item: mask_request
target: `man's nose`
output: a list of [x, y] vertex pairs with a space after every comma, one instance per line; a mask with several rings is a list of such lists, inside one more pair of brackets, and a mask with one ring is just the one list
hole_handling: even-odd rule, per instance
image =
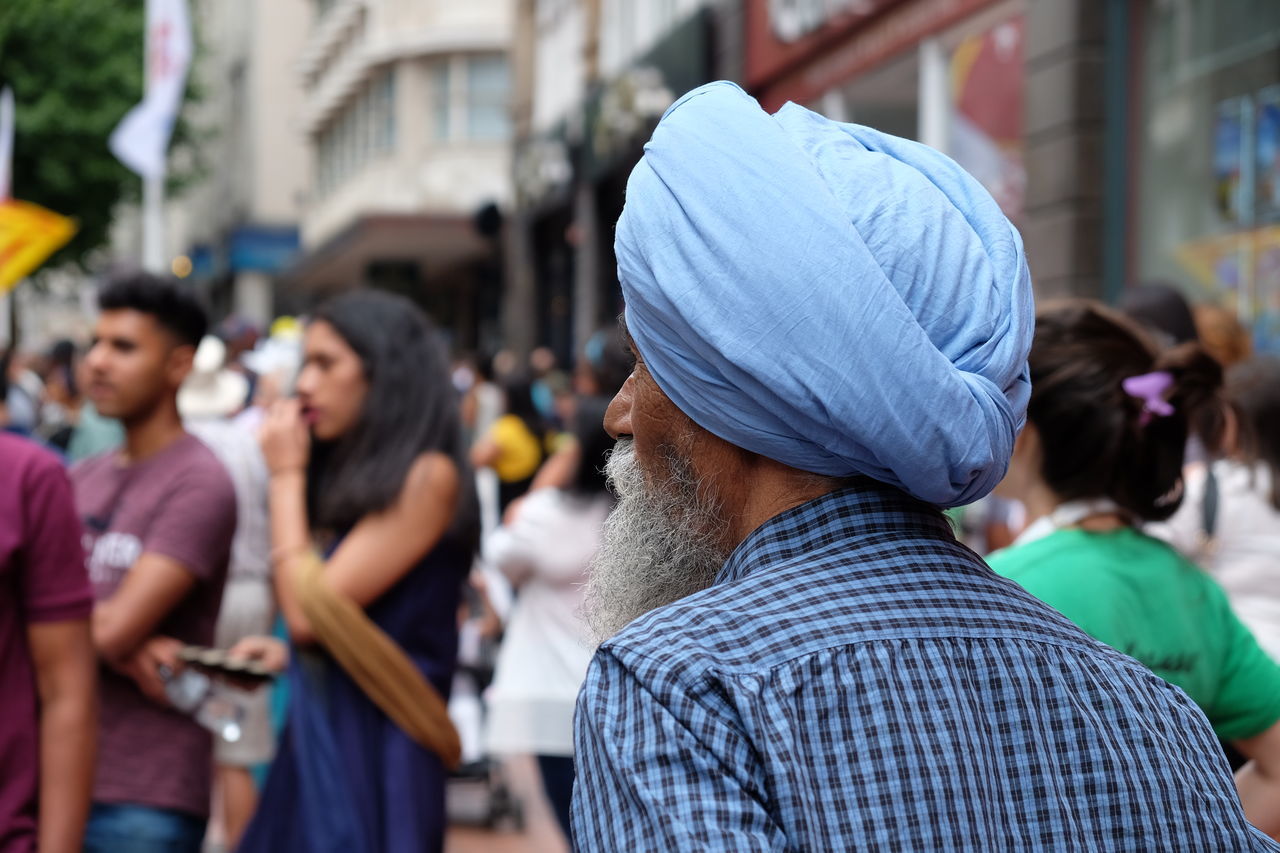
[[89, 348], [84, 358], [84, 363], [87, 370], [91, 373], [95, 372], [101, 369], [103, 365], [103, 347], [101, 343], [96, 343]]
[[631, 413], [633, 400], [633, 380], [629, 377], [610, 403], [606, 411], [604, 419], [604, 426], [606, 430], [615, 440], [632, 435]]

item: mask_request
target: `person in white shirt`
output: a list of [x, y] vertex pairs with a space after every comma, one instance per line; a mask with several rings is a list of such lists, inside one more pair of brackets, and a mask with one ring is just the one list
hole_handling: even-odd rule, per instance
[[[186, 429], [208, 446], [230, 475], [237, 501], [237, 526], [231, 545], [231, 559], [214, 638], [214, 646], [227, 650], [244, 638], [269, 634], [275, 618], [276, 605], [272, 588], [267, 500], [268, 474], [256, 436], [232, 419], [245, 407], [249, 391], [247, 378], [226, 366], [226, 347], [220, 339], [209, 334], [201, 342], [194, 357], [193, 368], [178, 393], [177, 402]], [[265, 686], [251, 692], [218, 682], [214, 690], [245, 713], [235, 742], [218, 735], [214, 742], [215, 778], [214, 812], [218, 817], [214, 830], [232, 850], [258, 805], [257, 787], [252, 774], [254, 767], [270, 761], [276, 748], [270, 717], [270, 689]]]
[[612, 442], [602, 426], [604, 408], [582, 399], [575, 417], [574, 439], [580, 452], [576, 475], [566, 487], [538, 489], [525, 497], [485, 544], [485, 555], [519, 589], [498, 657], [494, 681], [489, 694], [488, 748], [496, 754], [533, 754], [537, 757], [546, 793], [567, 839], [573, 782], [573, 719], [575, 700], [585, 676], [593, 649], [579, 614], [589, 564], [598, 549], [604, 522], [613, 505], [602, 468]]
[[1226, 394], [1239, 420], [1236, 440], [1228, 440], [1228, 457], [1189, 469], [1185, 478], [1186, 496], [1179, 511], [1157, 533], [1165, 536], [1184, 554], [1210, 572], [1227, 592], [1233, 609], [1272, 658], [1280, 662], [1280, 357], [1260, 356], [1233, 366], [1226, 374]]

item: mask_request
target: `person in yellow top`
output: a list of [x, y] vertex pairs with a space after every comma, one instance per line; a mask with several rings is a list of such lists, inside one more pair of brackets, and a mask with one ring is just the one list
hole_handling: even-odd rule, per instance
[[472, 447], [470, 457], [473, 466], [477, 468], [487, 467], [494, 470], [499, 480], [499, 511], [503, 513], [511, 502], [525, 493], [548, 452], [549, 427], [534, 403], [531, 384], [526, 377], [508, 378], [503, 382], [507, 410]]

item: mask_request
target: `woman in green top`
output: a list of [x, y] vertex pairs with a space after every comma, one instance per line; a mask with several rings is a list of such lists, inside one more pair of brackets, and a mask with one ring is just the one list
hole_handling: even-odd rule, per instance
[[1070, 301], [1039, 312], [1030, 361], [1032, 388], [1027, 424], [1016, 443], [1008, 474], [996, 493], [1023, 501], [1030, 525], [1012, 546], [989, 557], [991, 566], [1067, 616], [1090, 635], [1136, 658], [1197, 701], [1219, 735], [1252, 760], [1235, 776], [1247, 817], [1274, 837], [1280, 830], [1280, 670], [1231, 611], [1224, 593], [1213, 580], [1164, 543], [1142, 534], [1140, 524], [1169, 517], [1181, 502], [1183, 454], [1190, 422], [1209, 442], [1222, 427], [1221, 368], [1192, 342], [1160, 353], [1141, 331], [1120, 316], [1094, 303]]

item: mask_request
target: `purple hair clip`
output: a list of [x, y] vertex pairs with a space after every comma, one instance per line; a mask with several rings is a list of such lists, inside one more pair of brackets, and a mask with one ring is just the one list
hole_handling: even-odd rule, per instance
[[1139, 421], [1139, 426], [1144, 427], [1155, 417], [1166, 417], [1173, 414], [1175, 410], [1174, 406], [1164, 399], [1162, 395], [1171, 387], [1174, 381], [1172, 374], [1166, 371], [1158, 371], [1130, 377], [1123, 380], [1122, 387], [1125, 393], [1143, 401], [1143, 409]]

